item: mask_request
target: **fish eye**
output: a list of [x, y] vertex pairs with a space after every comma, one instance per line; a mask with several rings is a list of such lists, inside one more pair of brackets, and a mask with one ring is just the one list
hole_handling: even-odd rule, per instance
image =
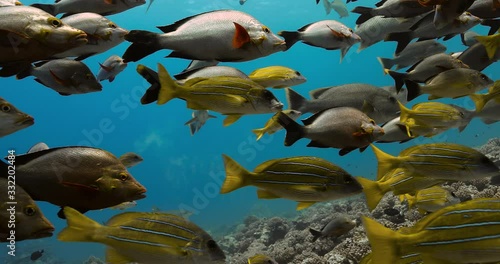
[[209, 240], [207, 243], [207, 247], [210, 249], [216, 249], [217, 247], [217, 245], [215, 241], [213, 240]]
[[10, 112], [11, 108], [10, 105], [6, 104], [2, 105], [1, 106], [2, 113], [3, 112], [7, 113]]
[[451, 197], [457, 198], [457, 197], [454, 192], [450, 192], [450, 194], [453, 196]]
[[36, 212], [35, 208], [32, 206], [26, 206], [28, 207], [24, 208], [24, 214], [26, 214], [28, 216], [33, 216]]
[[345, 178], [344, 179], [345, 183], [351, 183], [351, 177], [347, 175], [343, 177]]
[[370, 123], [373, 125], [376, 125], [375, 121], [372, 119], [370, 119]]
[[52, 26], [56, 27], [60, 27], [62, 24], [62, 23], [59, 19], [55, 18], [49, 18], [49, 22]]
[[117, 28], [116, 24], [112, 23], [109, 23], [109, 27], [114, 28], [112, 29], [116, 29]]
[[480, 74], [480, 78], [483, 80], [487, 80], [489, 78], [484, 74]]
[[353, 31], [350, 27], [349, 29], [349, 32], [352, 33], [353, 33]]
[[389, 99], [392, 103], [396, 103], [397, 101], [395, 97], [391, 96], [390, 95]]
[[127, 174], [123, 173], [120, 174], [120, 179], [121, 181], [125, 181], [128, 180], [129, 176]]
[[295, 73], [297, 76], [301, 76], [301, 73], [299, 71], [295, 71]]
[[85, 77], [85, 79], [90, 80], [92, 79], [92, 75], [90, 74], [86, 74]]
[[264, 32], [266, 33], [270, 33], [270, 32], [269, 28], [265, 27], [263, 27]]

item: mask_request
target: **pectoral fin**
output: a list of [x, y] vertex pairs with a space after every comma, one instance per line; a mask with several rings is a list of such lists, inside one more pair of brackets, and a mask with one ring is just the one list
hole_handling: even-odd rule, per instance
[[250, 36], [247, 30], [241, 25], [235, 22], [232, 23], [235, 25], [235, 33], [233, 39], [232, 44], [234, 48], [240, 48], [247, 43], [249, 43], [251, 40]]
[[266, 190], [262, 189], [258, 189], [257, 192], [258, 198], [261, 199], [275, 199], [282, 198]]
[[242, 115], [229, 115], [224, 119], [223, 124], [224, 126], [228, 126], [234, 123], [242, 117]]
[[51, 75], [57, 83], [58, 83], [66, 87], [69, 87], [71, 84], [71, 82], [67, 80], [62, 79], [55, 74], [52, 70], [49, 70], [49, 71]]
[[297, 205], [296, 211], [297, 210], [302, 210], [307, 208], [311, 206], [317, 202], [312, 201], [314, 202], [310, 202], [308, 201], [306, 202], [299, 202]]
[[99, 62], [100, 67], [107, 72], [111, 72], [113, 69], [110, 67], [108, 67], [100, 63]]

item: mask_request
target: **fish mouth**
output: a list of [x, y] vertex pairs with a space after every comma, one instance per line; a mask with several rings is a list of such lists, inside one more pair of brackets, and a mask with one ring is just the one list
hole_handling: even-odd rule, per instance
[[135, 194], [131, 200], [133, 201], [135, 200], [139, 200], [145, 198], [146, 198], [146, 190], [144, 187], [143, 189], [139, 191], [139, 192]]
[[275, 105], [274, 103], [272, 107], [271, 105], [271, 109], [274, 111], [278, 111], [282, 110], [284, 105], [281, 103], [275, 103]]
[[87, 35], [84, 31], [83, 33], [80, 33], [72, 38], [70, 41], [73, 44], [80, 45], [87, 44], [88, 42]]
[[40, 238], [50, 237], [53, 236], [53, 232], [56, 230], [52, 227], [51, 228], [47, 228], [36, 232], [32, 234], [32, 237], [37, 239]]
[[30, 126], [34, 124], [34, 118], [28, 115], [24, 117], [15, 123], [15, 125], [20, 126]]
[[276, 49], [284, 51], [287, 50], [286, 42], [284, 41], [283, 41], [273, 44], [274, 48], [276, 48]]

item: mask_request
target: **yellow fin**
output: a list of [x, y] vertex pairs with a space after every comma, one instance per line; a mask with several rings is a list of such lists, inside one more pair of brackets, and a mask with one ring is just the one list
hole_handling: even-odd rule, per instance
[[224, 126], [228, 126], [234, 123], [242, 117], [242, 115], [226, 115], [228, 116], [224, 119], [223, 124]]
[[266, 190], [262, 189], [258, 189], [257, 192], [258, 198], [261, 199], [275, 199], [282, 198]]
[[470, 94], [469, 97], [471, 98], [475, 105], [476, 109], [475, 108], [476, 113], [480, 112], [484, 107], [486, 103], [485, 99], [483, 98], [486, 96], [479, 94]]
[[296, 210], [302, 210], [307, 208], [311, 206], [317, 202], [311, 201], [304, 201], [306, 202], [302, 201], [304, 202], [299, 202], [297, 205]]
[[485, 48], [487, 52], [489, 59], [491, 60], [494, 58], [498, 48], [500, 44], [500, 34], [494, 34], [496, 35], [486, 36], [477, 36], [475, 37], [477, 41], [481, 43]]
[[91, 219], [85, 216], [76, 210], [72, 208], [68, 207], [64, 207], [64, 214], [67, 220], [68, 226], [61, 231], [58, 235], [58, 240], [63, 241], [73, 241], [90, 242], [94, 241], [93, 233], [96, 233], [96, 230], [101, 229], [103, 226]]
[[111, 247], [107, 247], [106, 250], [106, 263], [121, 264], [125, 264], [130, 263], [135, 261], [127, 258], [118, 253], [116, 250]]
[[409, 117], [410, 113], [411, 115], [412, 110], [405, 107], [402, 103], [398, 101], [398, 102], [400, 109], [400, 123], [406, 123], [406, 121]]
[[250, 177], [253, 174], [247, 170], [240, 165], [235, 161], [228, 156], [223, 154], [224, 166], [225, 166], [226, 178], [221, 188], [220, 193], [223, 194], [231, 192], [247, 185], [246, 178]]
[[377, 180], [381, 180], [384, 176], [385, 175], [392, 170], [398, 167], [399, 163], [399, 161], [398, 157], [393, 156], [384, 152], [378, 148], [373, 144], [369, 145], [371, 146], [376, 157], [378, 161], [378, 165]]
[[264, 128], [260, 128], [262, 129], [256, 129], [251, 131], [256, 135], [257, 138], [256, 139], [257, 141], [260, 140], [260, 139], [266, 132]]
[[161, 85], [160, 92], [159, 92], [157, 104], [161, 105], [166, 103], [176, 97], [176, 93], [179, 89], [181, 86], [174, 81], [167, 71], [163, 65], [159, 64], [158, 65], [158, 77]]
[[396, 263], [399, 261], [399, 257], [396, 253], [399, 251], [397, 242], [401, 237], [402, 235], [386, 227], [374, 220], [363, 215], [362, 219], [372, 250], [372, 263]]
[[364, 194], [365, 194], [367, 206], [371, 212], [373, 210], [377, 207], [378, 204], [385, 194], [381, 188], [379, 182], [370, 180], [362, 177], [356, 177], [356, 180], [362, 185]]

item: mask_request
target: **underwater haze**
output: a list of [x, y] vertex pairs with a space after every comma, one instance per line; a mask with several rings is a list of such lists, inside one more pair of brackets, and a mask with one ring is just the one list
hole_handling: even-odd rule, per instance
[[[222, 125], [223, 115], [212, 112], [217, 118], [211, 119], [195, 134], [191, 135], [188, 126], [184, 125], [191, 117], [192, 110], [187, 109], [184, 101], [176, 99], [164, 105], [142, 105], [140, 99], [150, 85], [136, 71], [137, 65], [143, 64], [155, 70], [160, 62], [172, 75], [180, 72], [188, 66], [189, 60], [165, 57], [171, 51], [161, 50], [137, 62], [130, 62], [125, 70], [112, 82], [102, 81], [102, 92], [67, 96], [62, 96], [34, 81], [32, 76], [19, 80], [14, 77], [0, 79], [1, 97], [35, 118], [35, 125], [1, 138], [0, 145], [4, 156], [13, 148], [20, 155], [37, 143], [44, 142], [50, 147], [77, 146], [90, 146], [106, 150], [117, 156], [133, 151], [143, 157], [143, 162], [128, 170], [147, 189], [146, 198], [137, 201], [137, 205], [124, 211], [109, 209], [90, 211], [84, 214], [100, 223], [105, 222], [114, 215], [127, 211], [151, 212], [156, 207], [162, 211], [187, 210], [194, 214], [188, 219], [207, 231], [216, 240], [230, 234], [250, 215], [269, 218], [276, 216], [292, 217], [314, 211], [315, 206], [296, 212], [296, 202], [283, 199], [257, 200], [256, 187], [244, 187], [228, 194], [219, 194], [225, 175], [222, 154], [228, 155], [249, 170], [270, 159], [298, 156], [314, 156], [323, 158], [343, 168], [352, 175], [375, 179], [377, 172], [377, 161], [370, 147], [361, 153], [357, 150], [340, 157], [336, 148], [308, 148], [305, 138], [290, 147], [284, 147], [285, 130], [280, 131], [272, 135], [265, 135], [258, 142], [252, 130], [263, 127], [273, 114], [247, 115], [228, 127]], [[209, 11], [224, 9], [240, 10], [253, 16], [276, 33], [283, 30], [294, 31], [309, 23], [327, 19], [337, 20], [354, 30], [358, 15], [353, 13], [342, 19], [333, 11], [327, 16], [321, 2], [317, 6], [314, 0], [291, 0], [285, 1], [249, 0], [243, 6], [236, 0], [156, 0], [146, 13], [147, 4], [107, 17], [126, 30], [136, 29], [160, 32], [156, 27], [171, 24], [183, 18]], [[340, 63], [340, 50], [327, 50], [298, 43], [289, 50], [246, 62], [225, 62], [218, 64], [234, 67], [247, 74], [262, 67], [280, 65], [295, 69], [307, 78], [307, 82], [292, 88], [307, 98], [310, 91], [318, 88], [353, 83], [366, 83], [381, 87], [395, 84], [390, 75], [385, 75], [377, 57], [393, 58], [396, 42], [381, 42], [357, 53], [359, 44], [355, 44]], [[14, 260], [28, 255], [37, 250], [44, 249], [47, 258], [60, 261], [51, 263], [82, 263], [92, 255], [104, 260], [106, 246], [95, 243], [68, 243], [57, 240], [57, 234], [68, 224], [57, 216], [60, 207], [44, 202], [37, 202], [44, 214], [55, 227], [54, 235], [49, 238], [17, 242], [17, 257], [8, 256], [4, 245], [0, 251], [0, 263], [31, 263]], [[395, 154], [406, 148], [420, 144], [438, 142], [452, 142], [474, 147], [485, 144], [490, 139], [500, 136], [500, 123], [488, 125], [475, 118], [463, 132], [452, 129], [431, 138], [418, 138], [402, 144], [394, 143], [377, 145], [385, 152]], [[130, 43], [126, 41], [106, 52], [83, 60], [95, 75], [104, 61], [112, 55], [122, 56]], [[440, 40], [447, 48], [447, 53], [462, 51], [466, 49], [458, 36], [445, 42]], [[456, 104], [472, 111], [475, 107], [469, 96], [458, 99], [445, 99], [439, 101]], [[500, 65], [494, 64], [482, 72], [493, 80], [499, 79]], [[358, 5], [375, 6], [376, 0], [362, 0], [347, 4], [349, 11]], [[284, 89], [269, 89], [288, 108]], [[472, 29], [484, 36], [489, 29], [480, 25]], [[23, 0], [24, 5], [50, 2], [46, 1]], [[421, 96], [411, 103], [426, 101], [427, 96]], [[37, 263], [45, 263], [42, 257]]]

